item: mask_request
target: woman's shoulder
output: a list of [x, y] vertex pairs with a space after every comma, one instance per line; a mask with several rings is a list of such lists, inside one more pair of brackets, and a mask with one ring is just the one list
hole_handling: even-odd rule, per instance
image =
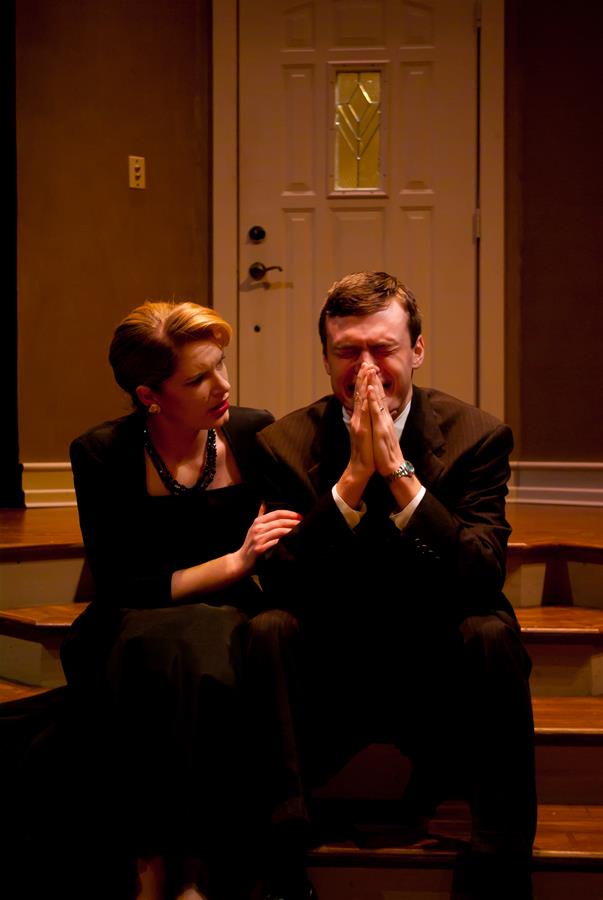
[[255, 461], [257, 449], [256, 440], [256, 434], [266, 426], [274, 421], [274, 417], [268, 411], [243, 407], [231, 407], [229, 419], [222, 429], [225, 436], [234, 454], [244, 479], [250, 482], [255, 476]]
[[274, 421], [274, 416], [266, 409], [260, 409], [238, 406], [231, 406], [229, 420], [225, 428], [233, 434], [240, 431], [245, 432], [250, 432], [254, 434]]
[[116, 453], [120, 454], [125, 450], [140, 442], [142, 431], [141, 416], [135, 412], [131, 414], [115, 419], [105, 421], [89, 429], [73, 440], [70, 450], [72, 456], [79, 453], [84, 453], [99, 458], [109, 457]]

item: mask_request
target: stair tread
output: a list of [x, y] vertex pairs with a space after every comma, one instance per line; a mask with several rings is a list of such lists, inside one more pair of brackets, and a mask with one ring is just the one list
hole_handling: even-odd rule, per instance
[[533, 704], [536, 735], [589, 735], [603, 737], [603, 696], [589, 697], [533, 697]]
[[[350, 821], [356, 822], [353, 838], [329, 840], [310, 852], [310, 865], [381, 866], [434, 865], [450, 865], [459, 850], [466, 845], [470, 835], [470, 819], [467, 805], [457, 801], [443, 804], [430, 822], [427, 835], [414, 843], [407, 843], [404, 836], [390, 821], [384, 824], [377, 818], [365, 819], [368, 807], [365, 803], [360, 818], [355, 818], [352, 808]], [[534, 848], [535, 867], [594, 864], [596, 868], [603, 868], [603, 806], [539, 804], [537, 833]]]
[[[570, 606], [522, 607], [515, 611], [525, 637], [537, 634], [561, 636], [565, 634], [572, 635], [603, 636], [603, 609]], [[72, 603], [43, 605], [0, 610], [0, 621], [19, 622], [31, 627], [62, 628], [68, 627], [87, 604], [80, 602]]]
[[24, 698], [32, 696], [45, 692], [49, 688], [24, 684], [0, 679], [0, 703]]
[[[533, 697], [535, 728], [537, 737], [550, 737], [569, 738], [579, 736], [603, 739], [603, 697]], [[29, 696], [42, 692], [48, 688], [23, 684], [0, 679], [0, 702]]]
[[31, 641], [38, 642], [44, 645], [54, 645], [61, 640], [69, 627], [75, 619], [86, 607], [89, 603], [77, 602], [73, 602], [66, 604], [53, 604], [0, 610], [0, 635]]
[[15, 622], [29, 627], [62, 629], [70, 626], [75, 619], [88, 604], [71, 602], [67, 604], [52, 604], [0, 610], [0, 622], [6, 621], [10, 623]]
[[509, 544], [510, 551], [541, 547], [567, 547], [584, 548], [599, 552], [597, 557], [603, 561], [603, 508], [593, 507], [545, 504], [527, 504], [509, 503], [506, 507], [506, 516], [512, 528], [512, 532]]
[[523, 635], [527, 637], [539, 635], [552, 635], [556, 636], [567, 635], [580, 635], [591, 636], [596, 639], [603, 636], [603, 609], [581, 607], [575, 606], [539, 606], [535, 607], [522, 607], [516, 610], [516, 614], [521, 626]]
[[84, 551], [77, 510], [75, 506], [34, 509], [0, 509], [0, 562], [83, 557]]

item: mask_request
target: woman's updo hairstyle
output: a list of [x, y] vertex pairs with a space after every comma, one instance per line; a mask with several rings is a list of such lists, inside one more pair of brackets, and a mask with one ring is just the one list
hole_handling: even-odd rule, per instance
[[147, 302], [131, 311], [116, 328], [109, 350], [109, 359], [117, 384], [128, 393], [137, 409], [144, 409], [136, 394], [136, 388], [143, 384], [154, 390], [158, 390], [163, 382], [173, 374], [177, 365], [177, 351], [184, 344], [201, 340], [212, 340], [222, 347], [227, 346], [233, 333], [230, 325], [212, 309], [201, 306], [193, 302]]

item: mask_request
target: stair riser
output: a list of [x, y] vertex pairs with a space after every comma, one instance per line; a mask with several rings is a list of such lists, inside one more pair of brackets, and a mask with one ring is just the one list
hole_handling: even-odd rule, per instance
[[81, 595], [81, 582], [84, 563], [82, 558], [67, 558], [69, 559], [31, 560], [19, 562], [0, 562], [0, 608], [5, 609], [56, 603], [71, 603]]
[[603, 651], [600, 645], [581, 643], [570, 645], [557, 642], [552, 638], [548, 643], [525, 642], [533, 664], [530, 682], [533, 696], [537, 697], [558, 696], [598, 696], [603, 694]]
[[55, 637], [47, 641], [45, 646], [29, 641], [25, 641], [0, 635], [0, 678], [7, 680], [46, 687], [54, 687], [65, 683], [59, 657], [59, 650], [61, 638]]
[[603, 804], [603, 746], [574, 746], [537, 746], [536, 751], [537, 793], [539, 802], [549, 804], [583, 804], [588, 805]]
[[402, 871], [398, 869], [360, 868], [332, 868], [312, 867], [309, 873], [321, 900], [449, 900], [452, 874], [450, 869], [407, 869]]
[[[321, 900], [449, 900], [452, 874], [450, 869], [410, 869], [311, 867], [310, 874]], [[593, 872], [535, 871], [533, 877], [534, 890], [537, 900], [567, 900], [572, 897], [603, 898], [603, 872]]]

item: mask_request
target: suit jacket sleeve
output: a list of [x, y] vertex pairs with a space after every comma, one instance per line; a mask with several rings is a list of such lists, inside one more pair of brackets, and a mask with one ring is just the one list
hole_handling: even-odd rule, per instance
[[512, 435], [508, 426], [500, 425], [485, 436], [458, 460], [441, 485], [437, 483], [430, 488], [399, 538], [418, 566], [433, 573], [431, 581], [437, 583], [457, 609], [464, 614], [485, 612], [495, 608], [511, 609], [502, 593], [506, 570], [506, 551], [510, 528], [505, 517], [505, 500], [509, 475], [509, 455], [512, 449]]

